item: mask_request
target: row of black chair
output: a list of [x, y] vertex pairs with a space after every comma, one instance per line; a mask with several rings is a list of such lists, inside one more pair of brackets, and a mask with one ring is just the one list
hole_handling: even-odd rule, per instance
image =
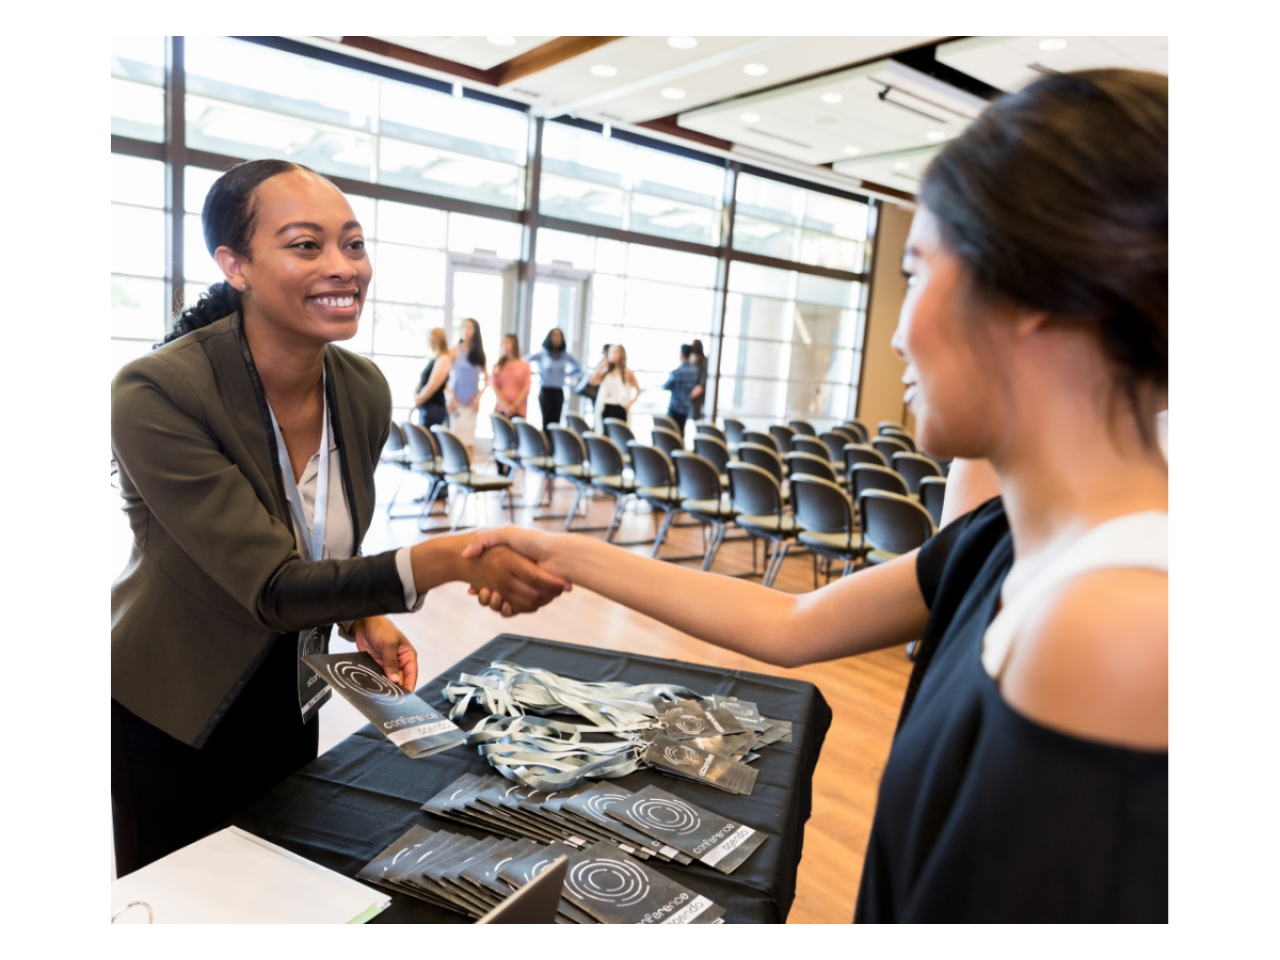
[[[400, 425], [392, 421], [381, 460], [401, 467], [409, 474], [421, 475], [429, 482], [424, 498], [424, 505], [418, 515], [420, 530], [425, 530], [420, 524], [430, 513], [438, 497], [449, 485], [463, 490], [464, 496], [449, 530], [458, 530], [468, 501], [472, 493], [499, 492], [507, 494], [507, 506], [514, 523], [514, 502], [510, 496], [511, 479], [475, 472], [464, 444], [452, 431], [441, 425], [432, 426], [429, 431], [411, 421]], [[386, 509], [390, 518], [403, 484], [403, 477]]]

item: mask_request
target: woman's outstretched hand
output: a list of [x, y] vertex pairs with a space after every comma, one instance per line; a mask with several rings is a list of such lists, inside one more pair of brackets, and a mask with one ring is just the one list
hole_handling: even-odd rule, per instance
[[368, 653], [382, 667], [388, 679], [410, 690], [415, 689], [418, 671], [416, 650], [399, 629], [386, 617], [376, 616], [358, 620], [352, 625], [351, 632], [355, 639], [357, 649]]
[[[521, 609], [525, 602], [522, 592], [512, 595], [499, 583], [479, 583], [472, 581], [469, 593], [478, 596], [480, 604], [508, 617], [540, 607], [563, 591], [571, 590], [571, 584], [557, 567], [553, 550], [563, 538], [514, 526], [507, 526], [478, 533], [462, 553], [463, 558], [480, 562], [495, 556], [514, 555], [537, 572], [538, 576], [558, 587], [553, 596], [527, 609]], [[517, 580], [514, 586], [519, 589], [525, 585]]]

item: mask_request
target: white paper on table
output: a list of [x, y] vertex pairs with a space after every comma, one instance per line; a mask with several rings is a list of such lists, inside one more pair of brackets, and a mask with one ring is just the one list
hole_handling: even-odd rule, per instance
[[[348, 923], [366, 920], [390, 906], [390, 899], [385, 893], [334, 872], [238, 828], [229, 826], [112, 883], [111, 915], [138, 900], [151, 906], [156, 923]], [[147, 923], [146, 909], [137, 906], [120, 916], [116, 923]]]

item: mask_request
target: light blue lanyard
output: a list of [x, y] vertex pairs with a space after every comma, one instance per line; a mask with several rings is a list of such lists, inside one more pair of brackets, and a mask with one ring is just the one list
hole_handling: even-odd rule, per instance
[[329, 477], [329, 439], [326, 383], [322, 376], [322, 393], [323, 403], [321, 444], [313, 519], [313, 525], [307, 524], [301, 496], [294, 478], [293, 470], [278, 422], [268, 401], [268, 406], [275, 435], [280, 464], [300, 547], [307, 560], [323, 560]]

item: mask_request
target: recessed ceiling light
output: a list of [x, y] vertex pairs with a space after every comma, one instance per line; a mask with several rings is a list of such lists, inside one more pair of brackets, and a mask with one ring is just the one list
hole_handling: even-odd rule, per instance
[[491, 44], [502, 47], [510, 47], [515, 45], [517, 41], [515, 37], [511, 36], [490, 36], [486, 38]]
[[945, 131], [938, 130], [934, 130], [926, 133], [924, 138], [930, 142], [937, 143], [950, 139], [951, 134]]
[[856, 146], [847, 146], [843, 148], [843, 152], [848, 155], [853, 156], [859, 155], [863, 152], [863, 148]]
[[1063, 38], [1047, 38], [1040, 41], [1038, 45], [1039, 49], [1043, 51], [1059, 51], [1068, 47], [1068, 41]]
[[671, 87], [662, 89], [661, 94], [664, 98], [674, 100], [682, 99], [687, 95], [686, 91], [680, 88]]
[[670, 46], [674, 48], [683, 50], [696, 48], [698, 42], [695, 38], [686, 36], [671, 36], [667, 41]]
[[768, 73], [769, 68], [766, 65], [757, 63], [750, 63], [743, 66], [743, 72], [751, 76], [762, 76]]
[[894, 169], [900, 171], [906, 171], [910, 169], [911, 165], [908, 161], [899, 161], [894, 164]]
[[830, 104], [834, 104], [842, 102], [843, 98], [841, 94], [833, 92], [823, 93], [820, 99], [824, 102]]
[[590, 67], [590, 72], [597, 77], [610, 78], [617, 74], [617, 68], [606, 64], [597, 64]]
[[740, 118], [743, 123], [752, 124], [760, 121], [761, 117], [758, 113], [751, 112], [742, 113]]

